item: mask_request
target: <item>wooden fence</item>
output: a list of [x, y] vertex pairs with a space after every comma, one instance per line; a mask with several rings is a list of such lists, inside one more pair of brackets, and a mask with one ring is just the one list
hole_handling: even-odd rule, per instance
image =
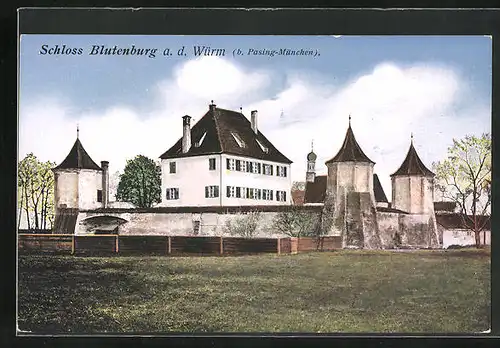
[[174, 256], [187, 255], [233, 255], [271, 253], [286, 254], [317, 250], [334, 250], [341, 248], [340, 237], [324, 237], [320, 240], [312, 238], [246, 238], [224, 237], [198, 237], [176, 236], [135, 236], [113, 235], [87, 235], [83, 236], [62, 234], [18, 234], [18, 241], [19, 253], [46, 253], [88, 255], [170, 255]]

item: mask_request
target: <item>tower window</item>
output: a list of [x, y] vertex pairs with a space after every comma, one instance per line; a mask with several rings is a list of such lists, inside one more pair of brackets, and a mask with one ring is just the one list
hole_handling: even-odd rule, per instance
[[102, 204], [103, 199], [102, 190], [97, 190], [97, 202], [101, 202]]

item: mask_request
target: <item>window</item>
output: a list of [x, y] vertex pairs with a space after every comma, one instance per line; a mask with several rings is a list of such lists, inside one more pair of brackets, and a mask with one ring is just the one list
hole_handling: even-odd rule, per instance
[[102, 190], [97, 190], [97, 202], [102, 202], [103, 200]]
[[272, 175], [272, 170], [273, 166], [268, 164], [263, 164], [263, 174], [266, 175]]
[[179, 199], [179, 189], [177, 188], [167, 188], [166, 191], [166, 199], [169, 200], [174, 200]]
[[265, 200], [272, 200], [272, 191], [267, 189], [263, 189], [262, 192], [262, 199]]
[[259, 140], [256, 139], [256, 141], [259, 146], [264, 153], [268, 153], [268, 148], [263, 145], [262, 144]]
[[259, 189], [254, 189], [254, 194], [255, 192], [254, 198], [260, 200], [261, 198], [261, 191], [263, 190]]
[[236, 171], [241, 171], [241, 160], [236, 160], [235, 163], [236, 164], [235, 167]]
[[241, 198], [241, 189], [240, 187], [236, 187], [236, 198]]
[[278, 201], [285, 202], [286, 200], [286, 191], [276, 191], [276, 200]]
[[226, 159], [226, 166], [228, 170], [230, 170], [234, 171], [236, 167], [235, 163], [235, 159]]
[[242, 172], [246, 172], [247, 170], [247, 162], [245, 161], [241, 161], [240, 169]]
[[262, 172], [261, 168], [261, 166], [262, 168], [261, 163], [257, 163], [258, 173], [259, 174], [263, 173]]
[[247, 188], [246, 191], [246, 198], [248, 199], [252, 199], [253, 197], [253, 189], [251, 188]]
[[206, 132], [204, 132], [204, 133], [200, 139], [195, 143], [195, 147], [200, 147], [203, 142], [203, 140], [204, 140], [206, 136]]
[[251, 162], [252, 172], [252, 173], [256, 174], [259, 173], [258, 163], [254, 162]]
[[239, 147], [243, 148], [245, 147], [245, 143], [242, 140], [236, 133], [232, 132], [231, 133], [231, 134], [238, 145]]
[[176, 162], [171, 162], [169, 163], [170, 169], [170, 173], [176, 173]]
[[277, 169], [276, 175], [278, 176], [285, 177], [287, 176], [287, 170], [286, 166], [277, 166], [276, 165]]
[[235, 197], [235, 187], [233, 186], [227, 186], [227, 197], [230, 198]]
[[252, 172], [252, 162], [248, 161], [246, 161], [246, 172]]
[[219, 186], [206, 186], [205, 189], [205, 198], [215, 198], [219, 197]]
[[216, 168], [216, 159], [214, 158], [210, 158], [209, 161], [209, 170], [215, 170]]

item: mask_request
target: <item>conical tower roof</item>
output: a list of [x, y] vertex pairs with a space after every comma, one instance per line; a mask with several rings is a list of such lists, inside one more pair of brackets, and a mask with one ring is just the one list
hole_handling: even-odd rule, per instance
[[366, 156], [357, 142], [351, 127], [350, 116], [349, 119], [349, 124], [345, 138], [342, 146], [338, 153], [331, 159], [324, 163], [328, 164], [335, 162], [358, 162], [375, 163]]
[[66, 158], [62, 162], [61, 164], [54, 168], [54, 170], [63, 169], [85, 169], [102, 170], [102, 168], [95, 163], [85, 150], [78, 137], [77, 138], [72, 148]]
[[420, 159], [413, 145], [413, 135], [412, 137], [411, 144], [405, 159], [399, 169], [394, 173], [390, 176], [406, 176], [410, 175], [427, 176], [435, 176], [435, 174], [426, 167]]

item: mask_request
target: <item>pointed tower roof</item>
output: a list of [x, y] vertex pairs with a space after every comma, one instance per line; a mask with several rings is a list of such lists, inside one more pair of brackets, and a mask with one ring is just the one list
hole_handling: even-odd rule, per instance
[[77, 127], [77, 138], [72, 148], [66, 158], [62, 162], [61, 164], [54, 168], [54, 170], [63, 169], [85, 169], [102, 170], [92, 159], [85, 150], [79, 139], [79, 131]]
[[426, 167], [420, 159], [413, 145], [413, 134], [411, 137], [411, 144], [405, 159], [399, 169], [390, 176], [404, 175], [405, 176], [409, 175], [430, 176], [435, 176], [435, 174]]
[[362, 162], [375, 163], [366, 156], [357, 142], [353, 133], [351, 126], [351, 116], [349, 116], [349, 124], [345, 138], [342, 146], [338, 153], [332, 158], [325, 163], [327, 164], [335, 162]]

